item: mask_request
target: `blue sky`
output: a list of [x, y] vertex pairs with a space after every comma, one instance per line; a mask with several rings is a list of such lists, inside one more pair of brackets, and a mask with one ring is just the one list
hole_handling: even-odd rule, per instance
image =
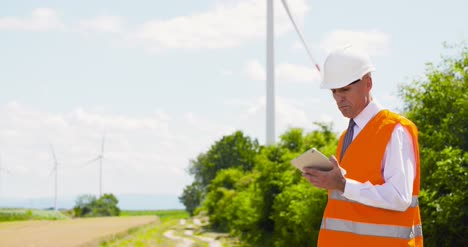
[[[99, 155], [102, 136], [106, 135], [103, 165], [103, 192], [124, 193], [179, 194], [193, 179], [185, 172], [189, 162], [224, 135], [240, 130], [264, 144], [265, 134], [265, 0], [142, 1], [88, 0], [77, 1], [27, 0], [10, 1], [0, 0], [0, 152], [1, 156], [0, 197], [23, 197], [52, 196], [54, 189], [50, 143], [54, 148], [59, 163], [58, 172], [59, 195], [97, 194], [99, 190], [99, 162], [85, 163]], [[385, 106], [396, 111], [402, 105], [397, 93], [398, 86], [423, 76], [426, 62], [438, 63], [446, 52], [442, 42], [459, 43], [468, 38], [468, 2], [461, 0], [433, 1], [332, 1], [288, 0], [290, 6], [316, 59], [321, 63], [330, 49], [347, 44], [352, 44], [369, 52], [377, 68], [374, 74], [374, 96]], [[313, 130], [315, 121], [332, 122], [337, 133], [346, 127], [346, 121], [337, 110], [329, 91], [319, 89], [320, 74], [316, 73], [279, 1], [275, 2], [276, 136], [280, 135], [289, 127], [301, 127], [308, 131]]]

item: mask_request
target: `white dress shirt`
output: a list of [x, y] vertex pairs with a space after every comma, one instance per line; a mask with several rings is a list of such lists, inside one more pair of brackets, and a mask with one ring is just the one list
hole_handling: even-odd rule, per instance
[[[345, 177], [346, 183], [344, 191], [342, 195], [348, 199], [370, 206], [392, 210], [401, 211], [405, 211], [409, 206], [412, 200], [413, 184], [415, 176], [415, 156], [413, 150], [413, 144], [411, 136], [407, 129], [401, 125], [397, 124], [387, 145], [383, 160], [381, 166], [381, 172], [385, 182], [381, 185], [375, 185], [367, 181], [363, 183]], [[384, 109], [373, 99], [359, 115], [354, 118], [355, 122], [353, 140], [374, 116], [380, 111]]]

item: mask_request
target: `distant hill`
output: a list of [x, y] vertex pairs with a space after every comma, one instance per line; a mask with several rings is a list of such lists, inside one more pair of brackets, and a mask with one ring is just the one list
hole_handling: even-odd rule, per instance
[[[178, 195], [162, 195], [140, 194], [124, 194], [118, 195], [115, 196], [118, 198], [119, 202], [118, 206], [123, 210], [150, 210], [173, 209], [184, 209], [184, 206], [178, 201]], [[34, 208], [41, 209], [52, 208], [54, 205], [54, 197], [26, 198], [10, 198], [0, 197], [0, 208]], [[77, 196], [67, 196], [65, 197], [58, 198], [57, 206], [61, 209], [69, 209], [74, 207]]]

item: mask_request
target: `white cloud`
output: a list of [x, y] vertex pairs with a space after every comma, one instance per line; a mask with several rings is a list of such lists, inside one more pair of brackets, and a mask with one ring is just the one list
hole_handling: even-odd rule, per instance
[[120, 33], [124, 31], [125, 20], [121, 17], [117, 16], [100, 16], [92, 19], [79, 21], [78, 25], [78, 29], [83, 32], [94, 32], [115, 33]]
[[277, 66], [277, 79], [279, 83], [307, 82], [306, 83], [316, 82], [320, 81], [320, 73], [313, 67], [308, 67], [301, 65], [284, 63]]
[[277, 121], [280, 132], [277, 133], [283, 133], [287, 128], [294, 127], [300, 127], [304, 128], [306, 126], [312, 126], [312, 121], [307, 115], [304, 109], [300, 107], [292, 100], [285, 98], [278, 97], [277, 104]]
[[257, 60], [251, 60], [246, 63], [244, 71], [249, 79], [259, 81], [265, 81], [266, 79], [266, 71], [263, 65]]
[[[302, 65], [286, 63], [281, 63], [276, 65], [275, 70], [276, 75], [275, 80], [279, 83], [309, 83], [316, 82], [320, 81], [320, 74], [315, 68]], [[251, 60], [246, 63], [244, 70], [248, 78], [252, 80], [261, 81], [265, 81], [266, 75], [266, 71], [264, 66], [257, 60]]]
[[234, 127], [228, 126], [223, 125], [216, 122], [195, 114], [193, 112], [189, 112], [184, 115], [184, 120], [191, 126], [190, 129], [197, 129], [198, 135], [203, 136], [208, 140], [213, 140], [222, 136], [230, 134], [236, 129]]
[[[302, 103], [296, 99], [293, 99], [281, 97], [276, 97], [275, 103], [276, 113], [276, 133], [284, 133], [285, 130], [290, 127], [301, 127], [303, 128], [312, 124], [312, 120], [311, 119], [306, 112], [304, 107]], [[260, 128], [264, 127], [266, 107], [266, 100], [264, 96], [257, 98], [250, 101], [249, 105], [243, 107], [243, 112], [240, 117], [241, 125], [245, 125], [253, 122], [260, 123]]]
[[64, 28], [64, 25], [61, 20], [59, 16], [55, 10], [48, 8], [38, 8], [33, 10], [30, 18], [8, 17], [0, 18], [0, 29], [20, 30], [35, 31], [39, 31], [60, 30]]
[[100, 154], [102, 138], [105, 134], [103, 169], [103, 189], [105, 193], [160, 193], [179, 194], [191, 179], [185, 171], [190, 159], [194, 159], [198, 153], [205, 151], [214, 140], [225, 134], [229, 134], [232, 129], [192, 113], [175, 118], [162, 110], [143, 117], [134, 117], [103, 112], [92, 112], [79, 108], [69, 112], [61, 113], [42, 112], [16, 102], [0, 106], [0, 150], [4, 166], [12, 172], [3, 182], [4, 188], [2, 196], [51, 196], [53, 186], [51, 172], [54, 164], [49, 144], [53, 145], [59, 165], [60, 194], [71, 195], [97, 192], [99, 177], [98, 161], [86, 163]]
[[[158, 52], [169, 49], [184, 49], [189, 50], [212, 49], [236, 47], [250, 41], [265, 38], [266, 14], [266, 0], [243, 0], [241, 1], [217, 1], [215, 6], [211, 10], [165, 19], [152, 19], [133, 27], [127, 26], [124, 18], [118, 16], [106, 15], [80, 21], [71, 25], [84, 34], [92, 33], [111, 33], [121, 35], [117, 38], [123, 38], [130, 46], [143, 45], [146, 50], [153, 52]], [[64, 29], [65, 27], [55, 10], [47, 8], [39, 8], [34, 10], [30, 18], [8, 17], [0, 19], [0, 29], [14, 29], [34, 31], [42, 31], [60, 29]], [[279, 1], [275, 5], [275, 35], [280, 36], [294, 29]], [[289, 0], [290, 8], [297, 20], [298, 25], [302, 25], [305, 15], [309, 8], [305, 0]]]
[[231, 76], [233, 75], [233, 71], [229, 69], [221, 69], [220, 74], [226, 76]]
[[[149, 50], [156, 52], [167, 49], [188, 49], [192, 50], [203, 49], [210, 49], [234, 47], [248, 41], [265, 37], [266, 15], [266, 1], [262, 0], [245, 0], [236, 2], [228, 1], [219, 2], [212, 10], [185, 16], [181, 16], [166, 20], [155, 19], [148, 21], [139, 27], [133, 36], [142, 42], [147, 46]], [[275, 14], [275, 34], [279, 36], [293, 29], [292, 25], [281, 5], [277, 2]], [[304, 0], [295, 0], [290, 3], [292, 9], [298, 20], [303, 20], [305, 14], [308, 9], [307, 5]]]
[[249, 100], [243, 99], [225, 99], [223, 102], [224, 105], [229, 106], [241, 107], [245, 107], [249, 105], [251, 105], [250, 104]]
[[369, 55], [373, 56], [382, 55], [387, 55], [390, 51], [390, 35], [384, 32], [376, 30], [366, 31], [337, 30], [335, 30], [325, 35], [321, 42], [321, 48], [329, 52], [334, 49], [340, 47], [344, 46], [348, 44], [352, 44], [356, 49], [360, 49], [366, 51]]

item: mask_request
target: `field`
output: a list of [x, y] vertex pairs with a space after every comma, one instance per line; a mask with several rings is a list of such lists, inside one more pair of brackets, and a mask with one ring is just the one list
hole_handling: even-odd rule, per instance
[[69, 246], [82, 247], [100, 246], [104, 247], [149, 246], [172, 247], [180, 246], [203, 247], [239, 246], [236, 240], [231, 239], [225, 234], [206, 232], [202, 226], [207, 221], [189, 217], [187, 212], [180, 210], [134, 211], [122, 211], [120, 217], [82, 218], [72, 219], [59, 212], [22, 209], [0, 209], [0, 234], [0, 246], [17, 247], [29, 246], [40, 247], [65, 247]]
[[0, 208], [0, 222], [10, 221], [33, 220], [60, 220], [67, 219], [69, 218], [60, 212], [51, 210], [24, 209], [18, 209]]
[[63, 220], [56, 221], [46, 220], [13, 221], [0, 223], [0, 246], [17, 247], [31, 246], [40, 247], [94, 246], [98, 245], [101, 241], [121, 235], [125, 235], [133, 229], [149, 224], [158, 222], [158, 217], [154, 216], [130, 216], [126, 217], [115, 217], [87, 218]]

